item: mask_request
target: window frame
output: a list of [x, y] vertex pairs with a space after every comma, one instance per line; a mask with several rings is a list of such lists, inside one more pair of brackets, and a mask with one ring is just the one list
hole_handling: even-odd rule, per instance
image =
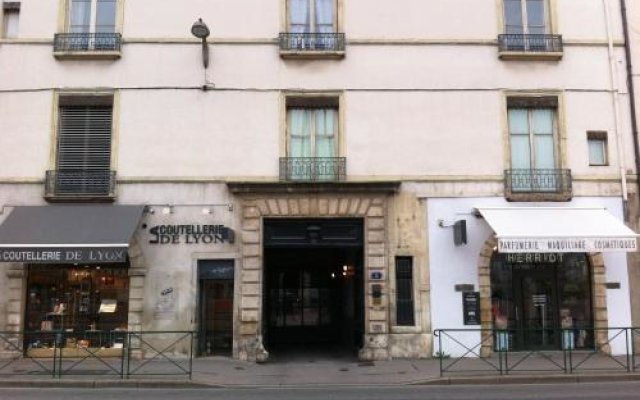
[[[59, 0], [60, 4], [59, 8], [58, 23], [58, 33], [72, 33], [70, 28], [72, 0]], [[123, 22], [124, 18], [124, 0], [114, 0], [115, 4], [114, 27], [113, 33], [122, 33]], [[89, 0], [92, 4], [92, 14], [89, 33], [95, 33], [97, 13], [97, 0]]]
[[[527, 2], [530, 0], [499, 0], [502, 4], [501, 23], [502, 21], [501, 31], [506, 34], [508, 34], [507, 29], [508, 24], [507, 15], [507, 7], [506, 5], [508, 1], [520, 1], [521, 13], [522, 34], [527, 35], [529, 34], [529, 24], [527, 10]], [[552, 15], [555, 8], [555, 0], [542, 0], [544, 8], [544, 34], [554, 34], [555, 32]]]
[[[332, 33], [337, 33], [342, 31], [341, 15], [342, 5], [342, 0], [333, 0], [333, 28]], [[282, 0], [284, 3], [284, 14], [282, 32], [291, 32], [291, 0]], [[310, 23], [310, 29], [309, 33], [319, 33], [315, 25], [315, 18], [313, 18], [315, 14], [315, 2], [318, 0], [307, 0], [309, 5], [309, 11], [310, 15], [309, 19]]]
[[[15, 39], [19, 37], [19, 22], [20, 18], [21, 2], [12, 1], [10, 2], [3, 2], [0, 8], [1, 18], [0, 17], [1, 25], [0, 38], [5, 39]], [[9, 24], [9, 20], [10, 16], [14, 16], [15, 20], [15, 32], [10, 35], [8, 30]]]
[[[607, 131], [587, 131], [587, 149], [589, 166], [609, 166], [609, 156], [608, 135]], [[591, 143], [596, 142], [600, 143], [600, 147], [602, 152], [603, 163], [594, 163], [591, 154]]]
[[[411, 256], [396, 256], [394, 261], [395, 293], [395, 326], [402, 327], [415, 327], [417, 323], [416, 312], [416, 301], [415, 286], [416, 278], [414, 258]], [[409, 262], [410, 279], [410, 285], [406, 293], [410, 295], [410, 299], [400, 299], [401, 290], [400, 289], [399, 268], [401, 262]], [[411, 316], [406, 320], [399, 318], [401, 314], [401, 309], [400, 311], [401, 304], [405, 304], [406, 302], [410, 302], [410, 310], [405, 310], [406, 314]]]

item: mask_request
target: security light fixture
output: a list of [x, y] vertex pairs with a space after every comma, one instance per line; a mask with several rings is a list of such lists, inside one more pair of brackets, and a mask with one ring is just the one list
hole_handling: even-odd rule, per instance
[[208, 68], [209, 60], [209, 55], [208, 44], [206, 39], [210, 35], [210, 31], [207, 25], [200, 18], [191, 26], [191, 33], [197, 38], [202, 39], [202, 55], [203, 65], [206, 70]]

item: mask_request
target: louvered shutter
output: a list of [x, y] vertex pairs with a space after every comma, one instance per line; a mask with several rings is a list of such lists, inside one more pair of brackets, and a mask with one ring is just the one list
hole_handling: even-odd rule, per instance
[[112, 106], [108, 105], [62, 105], [59, 110], [59, 120], [57, 170], [57, 192], [83, 193], [102, 193], [109, 190], [111, 147]]

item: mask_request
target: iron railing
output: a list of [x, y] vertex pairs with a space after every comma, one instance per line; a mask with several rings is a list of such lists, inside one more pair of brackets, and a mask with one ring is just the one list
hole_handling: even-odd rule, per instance
[[[640, 348], [635, 342], [640, 334], [640, 328], [627, 327], [617, 328], [582, 328], [573, 329], [551, 328], [539, 329], [439, 329], [434, 331], [436, 350], [435, 355], [439, 360], [440, 375], [459, 373], [465, 374], [493, 375], [556, 373], [570, 374], [588, 372], [621, 372], [628, 373], [640, 371]], [[537, 342], [535, 348], [518, 349], [517, 337], [524, 335], [530, 337], [547, 335], [546, 347]]]
[[559, 194], [570, 198], [572, 194], [572, 177], [570, 169], [511, 169], [505, 171], [505, 178], [504, 182], [505, 196], [508, 198], [513, 195], [520, 194]]
[[51, 170], [46, 172], [45, 181], [45, 197], [115, 197], [116, 171], [102, 170]]
[[76, 375], [95, 375], [116, 377], [126, 379], [136, 376], [148, 376], [155, 375], [192, 377], [194, 331], [92, 331], [78, 332], [56, 331], [6, 332], [0, 332], [0, 377], [25, 375], [57, 378]]
[[280, 166], [279, 170], [280, 176], [280, 181], [318, 182], [327, 181], [341, 181], [345, 180], [346, 174], [346, 157], [282, 157], [280, 160]]
[[280, 43], [280, 49], [284, 51], [326, 51], [339, 52], [345, 50], [345, 37], [344, 33], [280, 33], [279, 41]]
[[535, 34], [499, 34], [498, 39], [499, 51], [504, 52], [530, 52], [534, 53], [545, 52], [561, 53], [563, 49], [562, 35]]
[[54, 52], [99, 52], [104, 51], [115, 52], [119, 52], [121, 48], [121, 33], [58, 33], [54, 35]]

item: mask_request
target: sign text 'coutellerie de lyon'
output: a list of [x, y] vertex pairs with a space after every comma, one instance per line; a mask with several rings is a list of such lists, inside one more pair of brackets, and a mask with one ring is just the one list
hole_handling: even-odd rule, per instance
[[223, 225], [189, 224], [182, 224], [178, 225], [160, 225], [149, 228], [149, 233], [154, 237], [148, 242], [151, 244], [201, 244], [230, 243], [234, 243], [234, 233], [232, 229]]

